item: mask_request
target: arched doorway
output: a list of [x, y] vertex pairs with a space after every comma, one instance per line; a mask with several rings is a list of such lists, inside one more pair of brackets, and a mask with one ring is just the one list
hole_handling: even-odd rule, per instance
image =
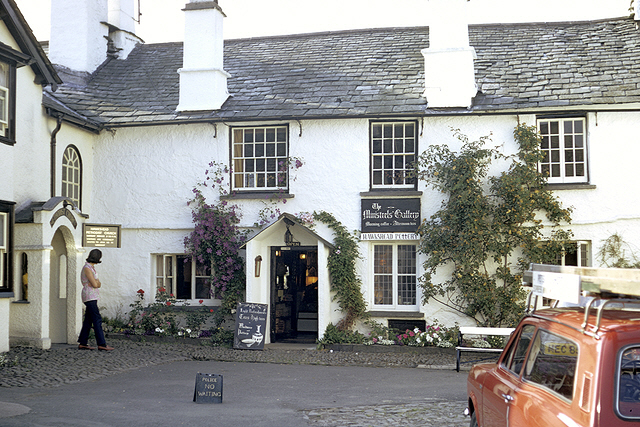
[[67, 246], [62, 232], [59, 228], [55, 233], [51, 243], [52, 249], [50, 252], [50, 289], [49, 302], [49, 336], [52, 343], [67, 343], [67, 333], [68, 327], [67, 322], [68, 290], [68, 259]]

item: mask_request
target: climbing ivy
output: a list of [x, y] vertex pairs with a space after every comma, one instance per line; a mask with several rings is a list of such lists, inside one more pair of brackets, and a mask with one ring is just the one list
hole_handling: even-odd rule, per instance
[[[417, 160], [417, 176], [446, 196], [440, 209], [419, 227], [421, 239], [418, 250], [427, 257], [423, 265], [425, 273], [420, 279], [424, 304], [433, 299], [488, 326], [514, 325], [524, 311], [524, 291], [522, 287], [522, 274], [530, 262], [553, 262], [562, 251], [572, 232], [558, 228], [561, 222], [570, 222], [571, 209], [564, 208], [546, 187], [546, 177], [539, 173], [537, 165], [542, 158], [539, 136], [534, 126], [518, 125], [513, 134], [519, 148], [517, 154], [510, 156], [503, 155], [497, 148], [488, 148], [490, 135], [472, 142], [458, 130], [454, 130], [454, 136], [463, 143], [459, 152], [452, 152], [447, 145], [431, 145]], [[489, 166], [496, 160], [507, 162], [508, 169], [496, 176], [488, 176]], [[438, 269], [449, 279], [439, 282], [434, 281]], [[542, 212], [551, 225], [543, 228]]]
[[341, 310], [346, 316], [335, 326], [341, 331], [350, 330], [358, 319], [366, 317], [366, 303], [361, 291], [361, 281], [356, 272], [356, 262], [360, 255], [357, 240], [332, 214], [322, 211], [313, 213], [314, 220], [323, 222], [334, 231], [334, 246], [328, 258], [328, 267], [331, 278], [331, 291], [335, 291], [334, 300], [338, 300]]

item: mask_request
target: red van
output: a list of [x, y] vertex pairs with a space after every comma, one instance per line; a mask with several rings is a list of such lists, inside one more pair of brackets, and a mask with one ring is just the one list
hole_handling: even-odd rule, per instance
[[[609, 281], [595, 290], [591, 276], [597, 270], [601, 276], [603, 269], [581, 269], [572, 271], [582, 277], [582, 289], [589, 288], [592, 294], [602, 295], [624, 287], [625, 299], [619, 295], [605, 299], [592, 299], [583, 307], [552, 308], [534, 311], [523, 318], [511, 336], [497, 363], [477, 364], [471, 370], [468, 377], [468, 412], [471, 417], [470, 426], [492, 427], [515, 426], [541, 427], [568, 426], [598, 426], [603, 427], [640, 425], [640, 331], [640, 300], [628, 292], [633, 287], [640, 291], [640, 270], [625, 270], [616, 274], [627, 277], [619, 287]], [[558, 269], [561, 267], [532, 265], [532, 269]], [[562, 267], [565, 274], [568, 268]]]

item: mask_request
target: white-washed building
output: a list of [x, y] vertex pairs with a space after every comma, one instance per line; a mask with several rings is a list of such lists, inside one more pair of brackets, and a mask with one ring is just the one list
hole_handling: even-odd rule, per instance
[[[101, 304], [108, 315], [126, 312], [139, 289], [152, 296], [160, 283], [182, 299], [218, 304], [207, 297], [196, 263], [185, 260], [183, 240], [193, 228], [188, 201], [211, 161], [234, 168], [225, 178], [229, 201], [241, 207], [243, 227], [252, 228], [275, 192], [281, 197], [279, 218], [256, 234], [245, 246], [247, 301], [270, 304], [267, 341], [301, 333], [316, 335], [343, 317], [330, 295], [327, 259], [333, 247], [333, 231], [318, 223], [312, 230], [295, 219], [300, 212], [327, 211], [349, 229], [361, 231], [359, 271], [364, 298], [374, 319], [394, 325], [464, 321], [436, 304], [422, 305], [417, 279], [422, 273], [415, 232], [417, 223], [439, 209], [442, 195], [405, 176], [407, 167], [429, 144], [459, 145], [450, 128], [456, 128], [473, 139], [488, 135], [509, 154], [516, 150], [512, 132], [517, 123], [538, 124], [549, 140], [550, 187], [566, 206], [574, 206], [572, 230], [581, 249], [573, 262], [590, 266], [602, 240], [617, 232], [630, 242], [640, 241], [640, 201], [632, 193], [640, 181], [635, 165], [640, 150], [637, 132], [640, 116], [640, 33], [632, 16], [591, 22], [468, 25], [463, 21], [465, 1], [448, 2], [437, 25], [415, 28], [387, 28], [222, 41], [223, 2], [192, 0], [185, 5], [185, 43], [144, 44], [134, 36], [131, 18], [133, 2], [120, 0], [116, 9], [106, 0], [53, 0], [50, 57], [65, 84], [46, 92], [39, 108], [33, 110], [42, 150], [33, 148], [38, 164], [16, 147], [0, 147], [4, 151], [13, 150], [13, 173], [0, 172], [15, 190], [0, 197], [16, 205], [13, 249], [7, 252], [9, 304], [0, 305], [13, 342], [28, 342], [46, 347], [52, 342], [75, 342], [81, 311], [77, 280], [85, 250], [81, 231], [103, 228], [120, 234], [119, 247], [103, 248]], [[303, 166], [279, 179], [278, 162], [301, 158]], [[22, 257], [28, 258], [29, 294], [26, 302], [20, 287]], [[49, 163], [48, 146], [56, 147], [55, 158]], [[213, 190], [206, 194], [213, 201], [220, 195]], [[37, 312], [39, 326], [30, 324]]]

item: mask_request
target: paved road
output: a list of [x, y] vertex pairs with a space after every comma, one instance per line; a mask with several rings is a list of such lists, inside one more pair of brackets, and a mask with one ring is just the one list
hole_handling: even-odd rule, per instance
[[[45, 386], [0, 387], [0, 426], [87, 426], [91, 427], [114, 426], [255, 426], [259, 427], [304, 426], [458, 426], [468, 426], [468, 418], [464, 417], [466, 373], [452, 370], [397, 367], [333, 366], [306, 364], [291, 364], [181, 360], [167, 361], [157, 365], [127, 368], [95, 379], [82, 379], [66, 384], [60, 373], [61, 385], [57, 387]], [[223, 404], [200, 404], [192, 402], [197, 372], [223, 375]], [[96, 371], [110, 364], [118, 365], [118, 349], [112, 353], [80, 352], [89, 371], [94, 362]], [[49, 369], [64, 372], [58, 360], [57, 366]], [[11, 372], [0, 368], [0, 377]], [[85, 372], [82, 378], [91, 378], [91, 372]], [[38, 370], [26, 375], [39, 376]], [[46, 364], [40, 364], [39, 369], [46, 369]], [[150, 356], [147, 347], [143, 356]]]

